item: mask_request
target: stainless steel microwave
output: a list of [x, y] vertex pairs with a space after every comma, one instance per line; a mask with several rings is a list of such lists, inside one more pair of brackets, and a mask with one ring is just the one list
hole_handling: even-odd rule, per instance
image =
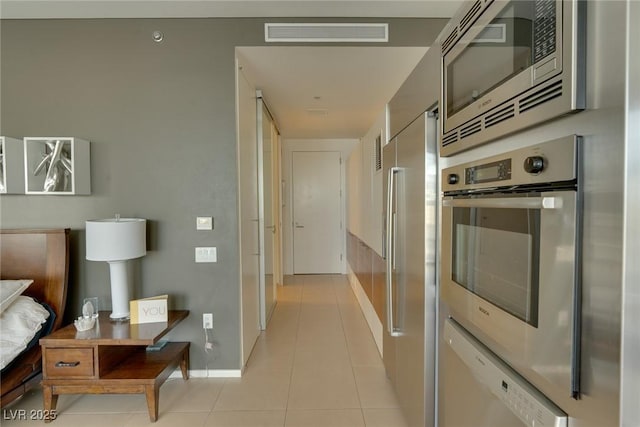
[[442, 56], [441, 91], [441, 155], [448, 156], [519, 130], [568, 113], [583, 110], [585, 106], [585, 50], [586, 0], [478, 0], [467, 2], [444, 31], [441, 41]]

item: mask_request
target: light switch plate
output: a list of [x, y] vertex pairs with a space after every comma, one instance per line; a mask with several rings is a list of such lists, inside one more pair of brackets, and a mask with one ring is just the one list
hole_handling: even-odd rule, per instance
[[202, 217], [198, 216], [196, 222], [196, 229], [199, 230], [212, 230], [213, 228], [213, 218], [209, 216], [210, 217]]
[[217, 262], [217, 251], [216, 247], [195, 247], [195, 263], [213, 263]]

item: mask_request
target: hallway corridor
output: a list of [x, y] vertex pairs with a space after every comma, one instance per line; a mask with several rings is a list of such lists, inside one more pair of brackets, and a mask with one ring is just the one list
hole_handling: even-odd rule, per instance
[[[149, 422], [144, 395], [61, 395], [58, 404], [59, 416], [51, 425], [63, 427], [84, 426], [100, 427], [177, 426], [202, 427], [224, 426], [251, 427], [405, 427], [392, 387], [386, 377], [382, 362], [371, 334], [346, 277], [338, 275], [288, 276], [285, 286], [278, 289], [278, 302], [268, 327], [259, 337], [242, 378], [234, 379], [211, 379], [193, 378], [185, 382], [181, 379], [170, 379], [160, 389], [159, 418], [156, 423]], [[2, 412], [2, 426], [33, 425], [34, 421], [9, 420], [10, 411], [42, 409], [42, 392], [36, 391]]]

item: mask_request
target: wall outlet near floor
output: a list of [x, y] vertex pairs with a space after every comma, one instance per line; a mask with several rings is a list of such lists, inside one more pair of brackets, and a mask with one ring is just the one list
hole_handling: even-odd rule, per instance
[[203, 313], [203, 329], [213, 329], [213, 314], [211, 313]]

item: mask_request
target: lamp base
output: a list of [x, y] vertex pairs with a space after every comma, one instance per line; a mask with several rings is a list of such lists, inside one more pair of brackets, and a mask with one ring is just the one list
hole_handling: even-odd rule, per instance
[[128, 320], [130, 316], [129, 305], [129, 290], [126, 263], [126, 261], [110, 261], [109, 264], [110, 268], [111, 284], [112, 310], [110, 317], [111, 320], [118, 321], [124, 321]]

